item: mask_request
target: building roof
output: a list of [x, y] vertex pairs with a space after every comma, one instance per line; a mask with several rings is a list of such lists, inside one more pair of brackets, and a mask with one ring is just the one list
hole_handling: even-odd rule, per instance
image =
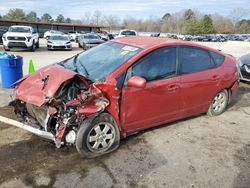
[[22, 21], [12, 20], [0, 19], [0, 22], [13, 23], [15, 23], [27, 25], [36, 25], [34, 24], [43, 25], [51, 25], [58, 26], [56, 25], [61, 26], [69, 26], [82, 27], [86, 27], [101, 28], [107, 28], [107, 26], [101, 25], [86, 24], [82, 24], [66, 23], [56, 23], [52, 22], [54, 23], [37, 22]]

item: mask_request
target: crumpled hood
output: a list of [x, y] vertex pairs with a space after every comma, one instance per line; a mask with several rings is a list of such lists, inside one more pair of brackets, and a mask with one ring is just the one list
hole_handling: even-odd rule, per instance
[[23, 101], [37, 106], [40, 106], [49, 101], [55, 94], [60, 86], [66, 81], [71, 79], [76, 76], [78, 76], [82, 79], [87, 83], [86, 79], [82, 76], [75, 72], [65, 68], [64, 67], [57, 64], [54, 64], [43, 68], [28, 76], [22, 80], [20, 80], [15, 89], [15, 98]]

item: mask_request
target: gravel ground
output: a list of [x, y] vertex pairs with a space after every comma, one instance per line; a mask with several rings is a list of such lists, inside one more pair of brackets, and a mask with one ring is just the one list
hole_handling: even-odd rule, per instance
[[[190, 188], [194, 187], [223, 188], [250, 188], [250, 84], [241, 83], [238, 97], [234, 99], [226, 112], [217, 117], [209, 117], [205, 115], [190, 118], [144, 131], [122, 140], [120, 148], [113, 153], [91, 160], [81, 158], [74, 148], [65, 147], [61, 149], [57, 149], [52, 145], [38, 137], [17, 128], [0, 123], [0, 187], [59, 187], [125, 187], [149, 187]], [[61, 60], [82, 51], [76, 46], [73, 51], [63, 52], [59, 51], [51, 52], [46, 51], [42, 46], [36, 53], [19, 51], [14, 53], [24, 56], [24, 67], [26, 71], [28, 59], [32, 58], [36, 68]], [[219, 49], [238, 57], [250, 51], [250, 43], [240, 42], [227, 42], [225, 43], [201, 43]], [[15, 119], [12, 108], [7, 106], [12, 90], [0, 89], [0, 115]]]

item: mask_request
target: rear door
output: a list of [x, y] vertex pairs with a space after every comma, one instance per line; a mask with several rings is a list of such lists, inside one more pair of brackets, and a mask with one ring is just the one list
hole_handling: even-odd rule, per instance
[[145, 78], [147, 81], [146, 87], [142, 89], [133, 87], [127, 87], [126, 84], [122, 91], [121, 112], [121, 118], [124, 129], [129, 132], [132, 131], [150, 127], [172, 120], [178, 117], [180, 105], [179, 85], [179, 79], [176, 75], [177, 65], [177, 47], [166, 47], [154, 51], [147, 55], [142, 58], [131, 67], [130, 67], [128, 71], [126, 80], [133, 76], [139, 76]]
[[182, 112], [182, 116], [185, 117], [201, 113], [206, 111], [214, 95], [219, 92], [220, 88], [219, 85], [221, 77], [220, 69], [216, 68], [214, 63], [208, 51], [200, 48], [190, 47], [185, 46], [179, 48], [179, 60], [180, 68], [179, 66], [180, 82], [181, 108]]

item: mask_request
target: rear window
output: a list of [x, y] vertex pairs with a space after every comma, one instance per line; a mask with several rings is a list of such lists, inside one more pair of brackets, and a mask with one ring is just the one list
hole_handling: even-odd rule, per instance
[[225, 59], [225, 57], [221, 55], [210, 51], [210, 54], [212, 58], [213, 59], [216, 66], [217, 67], [221, 66]]
[[135, 36], [137, 34], [133, 31], [123, 31], [122, 30], [121, 35], [126, 35], [127, 36], [132, 35], [130, 36]]
[[180, 50], [180, 56], [179, 54], [180, 62], [180, 73], [183, 74], [199, 72], [205, 70], [212, 68], [214, 66], [213, 62], [212, 62], [209, 54], [208, 51], [199, 48], [189, 47], [181, 47]]

